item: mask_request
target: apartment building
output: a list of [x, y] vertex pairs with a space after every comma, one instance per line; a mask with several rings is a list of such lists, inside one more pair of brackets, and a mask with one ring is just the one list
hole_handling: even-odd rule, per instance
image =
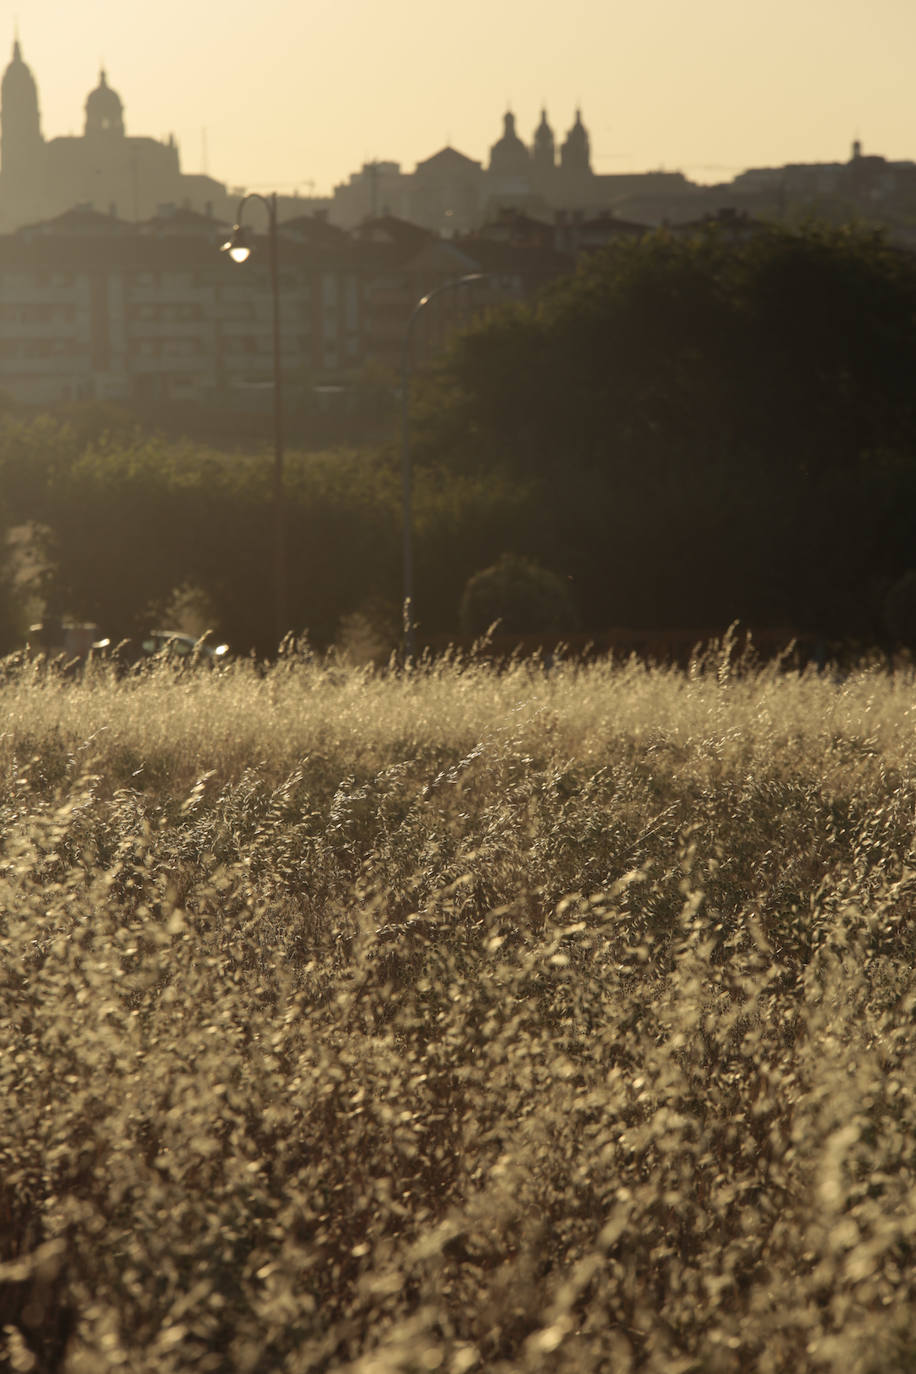
[[[67, 400], [211, 399], [273, 384], [273, 304], [266, 240], [254, 237], [252, 258], [241, 267], [219, 250], [229, 226], [190, 211], [169, 211], [137, 226], [84, 207], [0, 238], [0, 391], [27, 404], [51, 404]], [[317, 378], [358, 367], [362, 359], [362, 280], [354, 249], [346, 236], [314, 242], [294, 226], [280, 241], [280, 331], [282, 372], [291, 387], [304, 387]]]
[[[154, 218], [136, 225], [83, 206], [0, 238], [0, 392], [21, 403], [43, 405], [80, 400], [199, 401], [230, 406], [273, 386], [273, 302], [266, 237], [253, 236], [251, 257], [241, 266], [219, 250], [231, 232], [227, 224], [190, 210], [166, 207]], [[414, 360], [419, 366], [485, 307], [523, 297], [572, 264], [569, 258], [542, 244], [497, 243], [483, 234], [448, 240], [412, 224], [386, 215], [347, 232], [319, 218], [301, 216], [279, 225], [280, 348], [283, 379], [290, 399], [315, 388], [343, 387], [369, 363], [393, 376], [399, 370], [405, 329], [418, 299], [444, 282], [479, 273], [473, 288], [445, 294], [414, 331]]]

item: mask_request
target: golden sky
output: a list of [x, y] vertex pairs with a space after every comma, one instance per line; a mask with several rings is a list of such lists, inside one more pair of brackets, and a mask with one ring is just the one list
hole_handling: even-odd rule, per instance
[[233, 187], [326, 192], [371, 158], [399, 161], [406, 171], [449, 142], [471, 157], [485, 161], [509, 105], [527, 142], [545, 104], [555, 131], [562, 138], [581, 103], [597, 172], [678, 168], [698, 181], [726, 180], [744, 167], [847, 159], [853, 137], [890, 159], [916, 158], [916, 110], [911, 69], [916, 50], [916, 0], [770, 0], [753, 8], [743, 0], [555, 0], [462, 0], [458, 5], [432, 0], [168, 0], [19, 0], [18, 25], [23, 54], [37, 80], [45, 137], [82, 131], [84, 101], [103, 63], [125, 106], [127, 133], [163, 137], [174, 131], [186, 172], [206, 170]]

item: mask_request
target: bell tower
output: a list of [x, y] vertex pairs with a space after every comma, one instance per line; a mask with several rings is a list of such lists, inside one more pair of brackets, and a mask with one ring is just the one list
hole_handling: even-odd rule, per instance
[[45, 146], [41, 130], [37, 87], [31, 71], [22, 58], [18, 36], [14, 43], [12, 57], [0, 84], [0, 185], [2, 189], [1, 213], [4, 226], [42, 218], [45, 212], [44, 196], [45, 182]]
[[575, 122], [568, 133], [561, 150], [561, 164], [564, 172], [578, 174], [591, 174], [591, 169], [589, 136], [581, 118], [581, 110], [577, 109]]
[[32, 73], [22, 58], [18, 37], [14, 43], [12, 59], [5, 72], [0, 87], [0, 169], [9, 189], [16, 191], [20, 185], [35, 179], [40, 166], [43, 147], [37, 89]]
[[504, 116], [504, 131], [502, 137], [491, 147], [490, 156], [489, 171], [497, 175], [510, 177], [523, 176], [529, 171], [530, 159], [528, 150], [517, 134], [514, 114], [508, 110]]
[[556, 160], [555, 141], [553, 132], [548, 122], [546, 109], [542, 109], [540, 122], [534, 134], [532, 158], [536, 171], [542, 174], [549, 174], [553, 172]]
[[125, 134], [123, 104], [118, 94], [108, 85], [106, 72], [103, 67], [100, 73], [98, 86], [88, 95], [85, 107], [85, 137], [92, 137], [100, 135], [123, 138]]

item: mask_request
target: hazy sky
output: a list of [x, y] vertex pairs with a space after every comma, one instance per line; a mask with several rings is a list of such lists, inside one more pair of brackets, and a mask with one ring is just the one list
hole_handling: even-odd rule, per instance
[[[916, 107], [911, 70], [916, 47], [916, 0], [731, 0], [556, 0], [466, 0], [446, 7], [438, 0], [214, 0], [18, 0], [18, 25], [24, 55], [37, 80], [45, 137], [82, 131], [84, 102], [102, 62], [124, 102], [128, 134], [177, 135], [185, 172], [207, 171], [233, 186], [324, 192], [372, 157], [399, 161], [406, 171], [448, 142], [475, 159], [485, 160], [508, 103], [527, 142], [545, 104], [556, 133], [562, 138], [581, 103], [597, 172], [677, 168], [702, 181], [724, 180], [747, 166], [846, 159], [853, 137], [889, 158], [916, 158]], [[17, 16], [9, 12], [7, 53]]]

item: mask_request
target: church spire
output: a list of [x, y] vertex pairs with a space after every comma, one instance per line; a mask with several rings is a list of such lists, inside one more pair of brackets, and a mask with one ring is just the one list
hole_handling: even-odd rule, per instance
[[15, 194], [22, 195], [29, 194], [40, 178], [40, 166], [43, 150], [37, 87], [33, 76], [23, 58], [17, 29], [13, 45], [12, 59], [6, 69], [0, 85], [0, 160], [7, 194], [15, 187]]
[[590, 139], [582, 120], [581, 109], [577, 107], [575, 121], [568, 133], [561, 150], [561, 164], [564, 171], [591, 174], [590, 153]]
[[533, 161], [537, 170], [546, 172], [554, 170], [555, 164], [555, 141], [553, 132], [548, 122], [546, 108], [542, 108], [540, 122], [535, 131], [533, 142]]

